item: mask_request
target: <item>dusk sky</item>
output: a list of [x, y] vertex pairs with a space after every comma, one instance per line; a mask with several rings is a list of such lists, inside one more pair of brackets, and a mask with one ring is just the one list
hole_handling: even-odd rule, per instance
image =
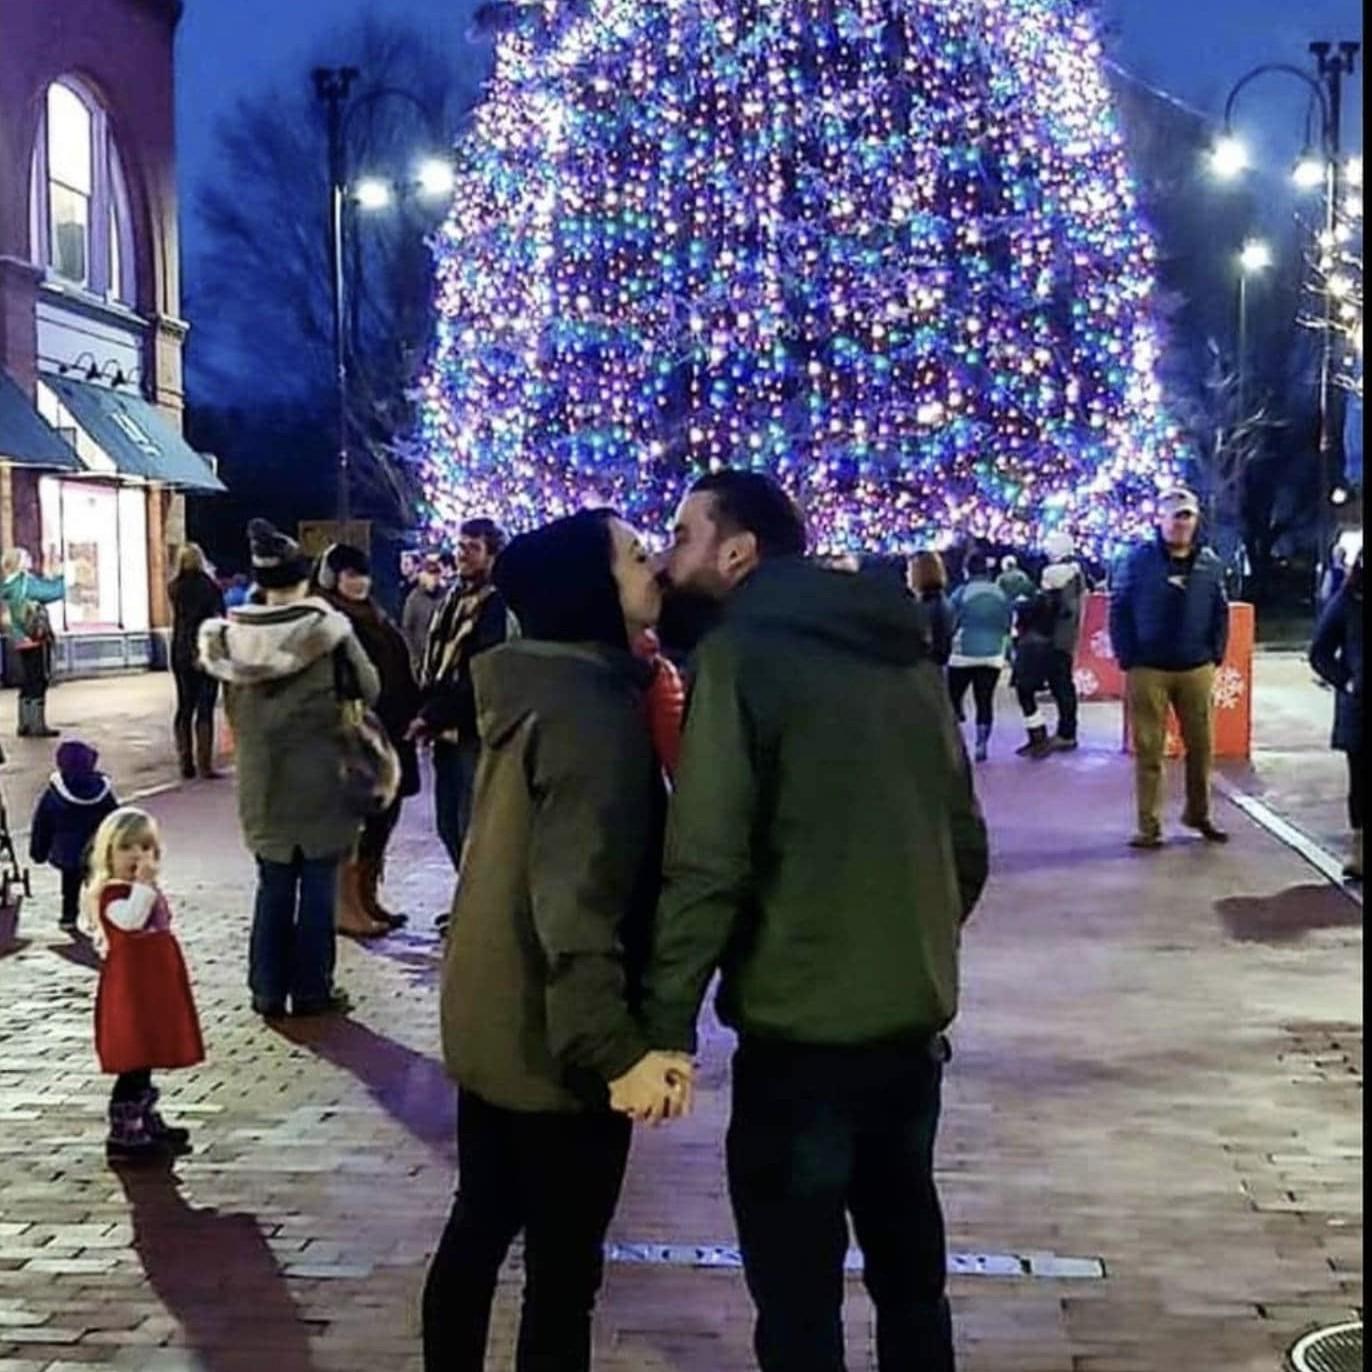
[[[178, 99], [182, 177], [188, 210], [197, 184], [212, 172], [213, 129], [236, 100], [264, 82], [284, 80], [293, 66], [302, 68], [325, 33], [364, 11], [406, 19], [439, 44], [456, 49], [464, 46], [470, 0], [221, 0], [188, 0], [179, 38]], [[1109, 0], [1120, 31], [1119, 60], [1149, 82], [1217, 115], [1231, 82], [1246, 69], [1265, 60], [1308, 65], [1307, 43], [1313, 38], [1362, 38], [1359, 0]], [[1305, 98], [1297, 82], [1276, 79], [1253, 86], [1242, 107], [1246, 122], [1261, 122], [1272, 157], [1293, 159], [1298, 152]], [[1350, 141], [1360, 146], [1361, 69], [1353, 89], [1344, 128]], [[475, 66], [485, 61], [484, 48], [471, 53]]]

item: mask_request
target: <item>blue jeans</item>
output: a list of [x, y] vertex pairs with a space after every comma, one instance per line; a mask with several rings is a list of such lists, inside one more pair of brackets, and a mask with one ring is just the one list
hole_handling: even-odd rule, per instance
[[952, 1326], [947, 1295], [945, 1229], [932, 1169], [946, 1042], [843, 1048], [813, 1047], [744, 1039], [734, 1062], [733, 1113], [727, 1143], [729, 1182], [749, 1289], [757, 1308], [756, 1353], [761, 1372], [845, 1372], [842, 1314], [849, 1215], [864, 1258], [864, 1281], [877, 1312], [877, 1364], [881, 1372], [955, 1372]]
[[341, 854], [321, 859], [305, 859], [298, 849], [291, 863], [280, 863], [257, 857], [258, 883], [250, 945], [249, 987], [256, 1007], [283, 1008], [289, 995], [294, 1010], [322, 1008], [332, 995], [335, 960], [335, 911]]
[[462, 850], [471, 821], [476, 773], [480, 755], [480, 742], [452, 742], [438, 741], [433, 746], [436, 824], [439, 835], [449, 855], [455, 871], [460, 869]]

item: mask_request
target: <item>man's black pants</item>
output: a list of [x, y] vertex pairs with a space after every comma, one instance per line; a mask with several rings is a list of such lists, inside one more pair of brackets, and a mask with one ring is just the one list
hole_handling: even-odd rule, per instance
[[735, 1060], [733, 1114], [728, 1141], [729, 1181], [749, 1288], [758, 1312], [755, 1346], [760, 1372], [845, 1372], [842, 1320], [849, 1214], [865, 1261], [864, 1282], [877, 1310], [878, 1366], [882, 1372], [954, 1372], [951, 1314], [946, 1294], [946, 1234], [933, 1175], [933, 1152], [940, 1111], [942, 1067], [948, 1048], [942, 1037], [933, 1043], [838, 1049], [744, 1041]]

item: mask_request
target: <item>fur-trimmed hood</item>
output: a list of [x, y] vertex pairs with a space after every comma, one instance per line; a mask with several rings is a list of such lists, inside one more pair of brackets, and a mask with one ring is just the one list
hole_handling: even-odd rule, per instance
[[198, 638], [198, 654], [201, 668], [217, 679], [238, 686], [258, 684], [293, 677], [339, 647], [352, 632], [349, 620], [321, 599], [312, 597], [283, 606], [246, 605], [233, 609], [226, 618], [209, 619], [201, 626]]

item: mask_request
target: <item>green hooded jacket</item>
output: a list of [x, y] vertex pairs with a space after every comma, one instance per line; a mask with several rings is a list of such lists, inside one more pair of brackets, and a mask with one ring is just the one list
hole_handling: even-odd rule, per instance
[[648, 1046], [634, 1017], [659, 885], [665, 796], [648, 729], [642, 692], [651, 669], [623, 652], [592, 646], [522, 639], [487, 651], [472, 661], [482, 751], [474, 810], [446, 951], [441, 994], [442, 1037], [447, 1070], [461, 1085], [497, 1107], [526, 1112], [571, 1112], [606, 1105], [606, 1086], [638, 1062]]
[[645, 1015], [649, 1037], [656, 1047], [694, 1052], [696, 1018], [711, 976], [722, 968], [719, 1008], [723, 1020], [744, 1035], [812, 1045], [858, 1045], [934, 1035], [957, 1011], [959, 930], [980, 896], [989, 869], [986, 831], [942, 676], [930, 660], [917, 609], [898, 587], [790, 559], [765, 563], [731, 598], [722, 624], [699, 649], [670, 817], [664, 880], [646, 986]]

